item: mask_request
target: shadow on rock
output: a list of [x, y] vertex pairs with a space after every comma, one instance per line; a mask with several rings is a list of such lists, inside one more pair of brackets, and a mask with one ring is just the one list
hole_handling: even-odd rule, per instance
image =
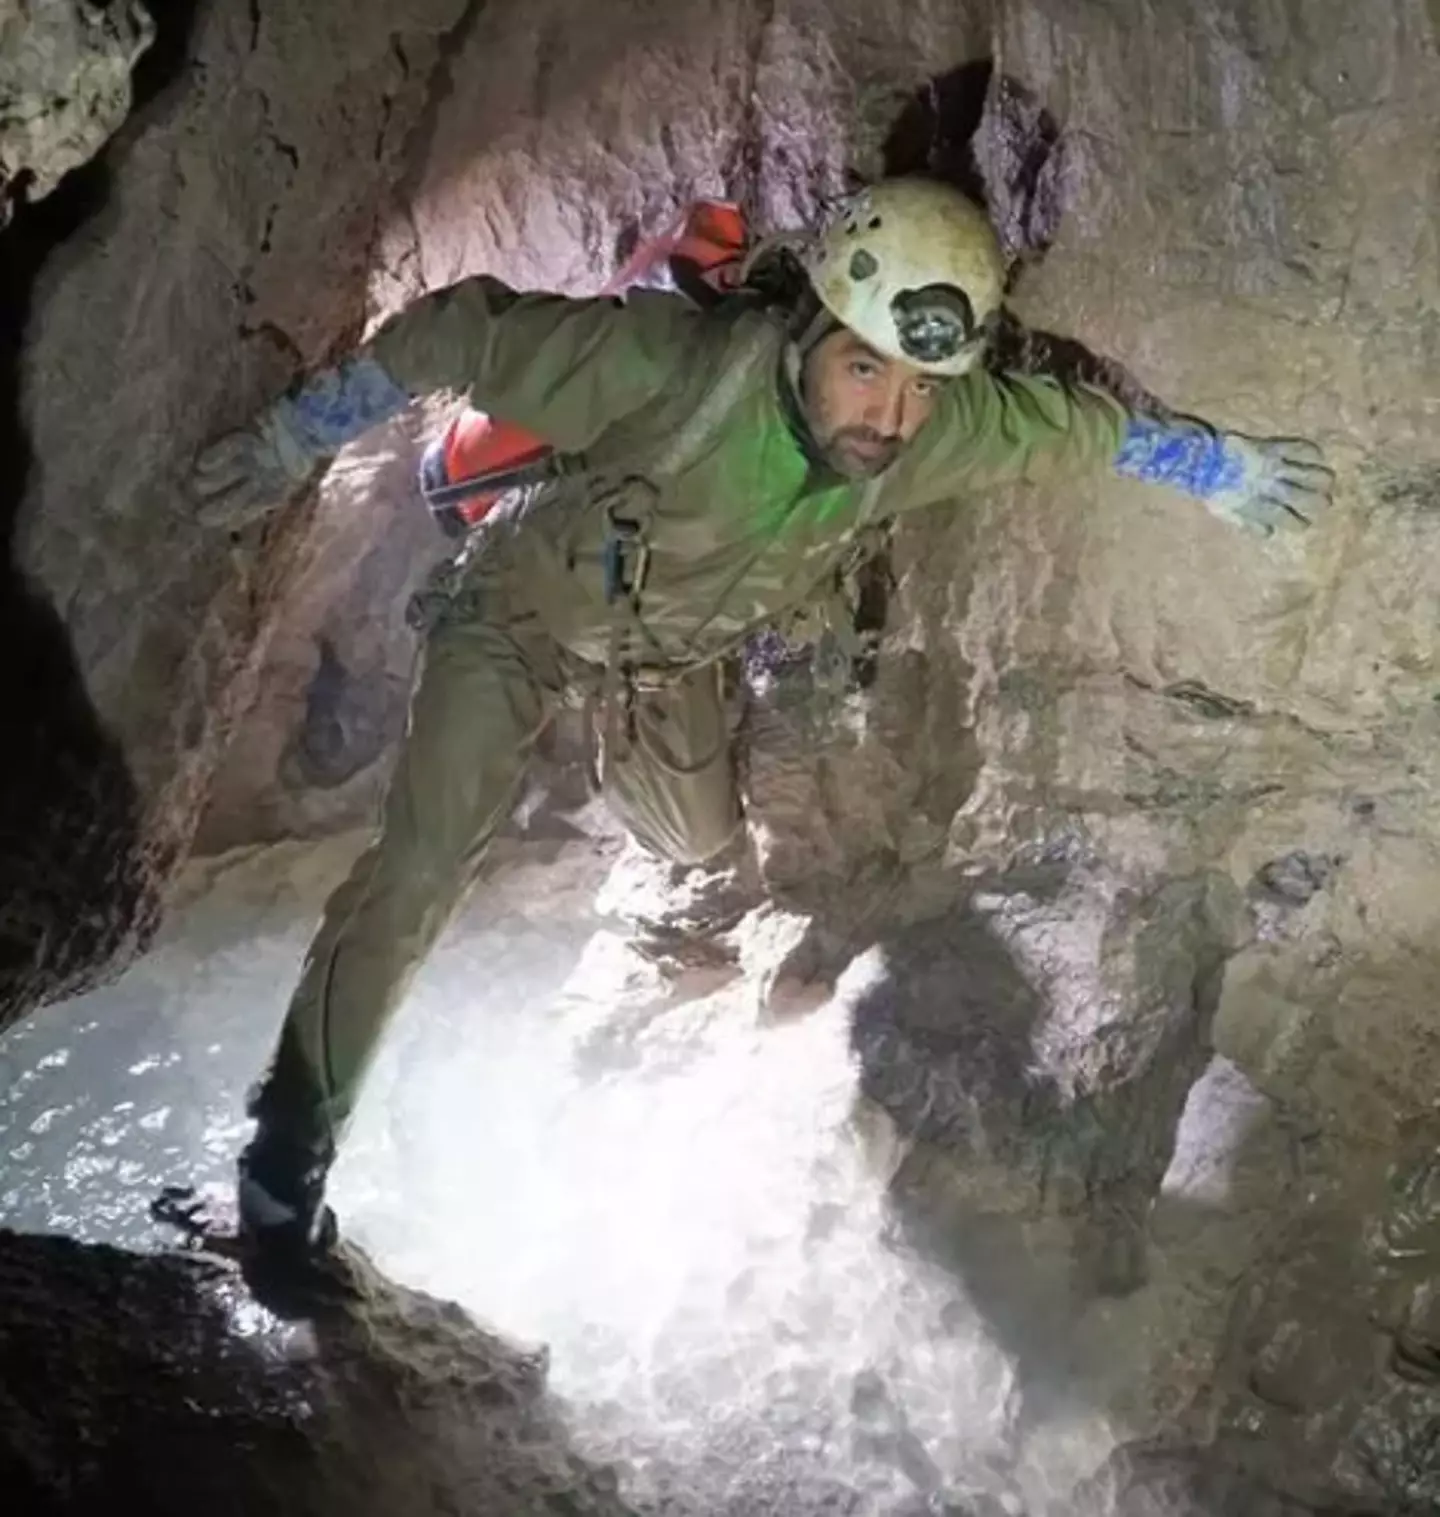
[[[158, 917], [158, 891], [172, 860], [143, 856], [141, 799], [119, 746], [99, 720], [75, 656], [63, 614], [27, 582], [16, 564], [22, 505], [36, 464], [22, 418], [21, 361], [37, 278], [50, 255], [106, 207], [110, 174], [102, 155], [68, 174], [56, 190], [36, 204], [21, 204], [0, 240], [0, 435], [0, 606], [0, 711], [4, 712], [5, 740], [0, 751], [0, 1028], [41, 1002], [76, 993], [103, 978], [111, 964], [129, 957], [150, 938]], [[155, 38], [132, 71], [132, 116], [172, 86], [183, 71], [200, 0], [177, 0], [157, 8]]]
[[1232, 1320], [1233, 1393], [1222, 1411], [1217, 1440], [1232, 1460], [1259, 1480], [1289, 1485], [1296, 1470], [1343, 1470], [1348, 1488], [1369, 1497], [1391, 1517], [1426, 1517], [1440, 1509], [1440, 1156], [1429, 1121], [1383, 1177], [1385, 1155], [1326, 1149], [1317, 1138], [1302, 1196], [1281, 1223], [1268, 1270], [1238, 1299]]
[[957, 1274], [997, 1336], [1020, 1359], [1022, 1380], [1045, 1383], [1064, 1355], [1070, 1325], [1089, 1300], [1127, 1294], [1145, 1282], [1147, 1220], [1173, 1152], [1185, 1099], [1209, 1060], [1208, 1027], [1219, 998], [1223, 964], [1242, 936], [1237, 894], [1227, 880], [1204, 875], [1175, 881], [1145, 895], [1126, 888], [1100, 867], [1061, 859], [1014, 871], [983, 885], [953, 914], [896, 928], [879, 940], [885, 971], [856, 999], [852, 1035], [865, 1099], [885, 1114], [895, 1142], [891, 1191], [899, 1232], [907, 1244]]
[[78, 228], [104, 199], [104, 169], [96, 163], [76, 173], [49, 200], [23, 210], [0, 236], [0, 267], [8, 298], [0, 315], [0, 452], [7, 464], [0, 490], [0, 647], [0, 708], [5, 714], [6, 741], [0, 747], [0, 895], [0, 1027], [6, 1026], [39, 1001], [77, 992], [98, 978], [106, 963], [153, 930], [156, 904], [139, 848], [140, 801], [122, 753], [94, 710], [61, 613], [31, 587], [13, 563], [20, 505], [33, 462], [21, 418], [20, 356], [33, 284], [48, 251]]
[[381, 1281], [363, 1306], [279, 1332], [248, 1301], [233, 1265], [177, 1255], [142, 1256], [58, 1238], [0, 1233], [0, 1472], [8, 1509], [35, 1517], [133, 1510], [164, 1514], [412, 1514], [464, 1512], [480, 1517], [525, 1517], [562, 1514], [628, 1517], [611, 1478], [569, 1453], [545, 1403], [543, 1361], [513, 1349], [480, 1329], [458, 1308]]

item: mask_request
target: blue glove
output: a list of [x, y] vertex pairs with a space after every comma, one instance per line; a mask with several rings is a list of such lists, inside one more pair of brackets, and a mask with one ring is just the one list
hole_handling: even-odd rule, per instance
[[1301, 530], [1313, 524], [1330, 503], [1335, 479], [1317, 444], [1301, 439], [1253, 439], [1237, 433], [1217, 432], [1200, 423], [1132, 416], [1113, 465], [1117, 475], [1168, 486], [1198, 499], [1215, 515], [1254, 534], [1267, 537], [1278, 530]]
[[359, 357], [313, 374], [298, 390], [266, 407], [246, 426], [211, 443], [198, 456], [189, 482], [200, 520], [204, 525], [237, 528], [269, 514], [309, 480], [318, 465], [329, 461], [342, 446], [405, 408], [412, 397], [371, 359]]

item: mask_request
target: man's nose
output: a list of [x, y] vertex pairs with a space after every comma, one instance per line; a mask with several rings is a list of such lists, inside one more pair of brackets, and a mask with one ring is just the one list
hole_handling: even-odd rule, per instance
[[904, 386], [899, 386], [873, 397], [865, 417], [866, 425], [887, 439], [898, 436], [903, 423], [904, 401]]

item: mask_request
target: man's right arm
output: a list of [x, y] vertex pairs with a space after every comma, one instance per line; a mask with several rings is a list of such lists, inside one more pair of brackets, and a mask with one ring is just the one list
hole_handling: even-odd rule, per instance
[[428, 295], [388, 320], [354, 356], [311, 375], [254, 417], [249, 425], [214, 442], [198, 459], [193, 480], [202, 519], [216, 525], [238, 526], [275, 508], [345, 444], [402, 410], [414, 396], [446, 389], [465, 395], [478, 407], [537, 433], [565, 452], [586, 448], [609, 426], [642, 405], [672, 382], [678, 363], [693, 353], [695, 312], [674, 296], [640, 292], [628, 302], [515, 292], [499, 281], [482, 275]]

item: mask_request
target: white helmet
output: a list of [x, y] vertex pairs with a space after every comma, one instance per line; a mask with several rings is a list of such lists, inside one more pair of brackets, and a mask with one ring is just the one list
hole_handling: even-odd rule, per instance
[[944, 183], [920, 178], [895, 178], [848, 196], [805, 246], [801, 259], [820, 302], [845, 326], [880, 353], [936, 375], [962, 375], [980, 359], [1003, 295], [1004, 268], [998, 239], [985, 213], [959, 192]]

